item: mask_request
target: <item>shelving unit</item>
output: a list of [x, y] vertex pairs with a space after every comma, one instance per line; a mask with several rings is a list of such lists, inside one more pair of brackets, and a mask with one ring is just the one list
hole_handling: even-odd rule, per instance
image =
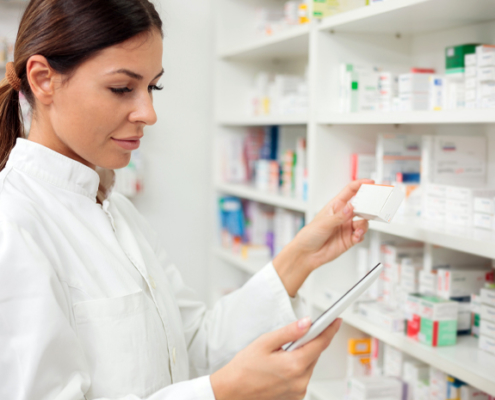
[[[266, 38], [254, 40], [248, 29], [255, 6], [266, 3], [283, 5], [281, 0], [217, 0], [217, 34], [219, 46], [217, 53], [215, 114], [216, 118], [215, 143], [226, 132], [232, 133], [252, 126], [275, 125], [302, 125], [307, 127], [309, 189], [307, 202], [261, 193], [250, 187], [223, 184], [215, 169], [215, 182], [218, 195], [224, 193], [305, 213], [307, 222], [348, 183], [350, 174], [349, 158], [351, 153], [374, 153], [378, 133], [440, 134], [471, 134], [487, 136], [489, 158], [488, 183], [495, 186], [495, 110], [473, 110], [339, 114], [339, 65], [344, 62], [383, 66], [394, 71], [408, 71], [411, 66], [435, 68], [440, 73], [444, 68], [443, 50], [449, 45], [472, 42], [495, 43], [495, 0], [392, 0], [340, 14]], [[358, 316], [348, 313], [344, 318], [347, 331], [372, 335], [405, 352], [495, 396], [495, 356], [479, 351], [473, 338], [460, 338], [458, 346], [438, 349], [427, 348], [400, 335], [386, 332]], [[272, 71], [301, 71], [307, 63], [310, 97], [310, 112], [307, 118], [296, 116], [253, 118], [243, 113], [248, 91], [255, 73], [262, 69]], [[462, 229], [428, 223], [420, 219], [398, 218], [391, 224], [370, 223], [371, 232], [419, 241], [495, 260], [495, 233], [476, 229]], [[343, 290], [356, 280], [356, 252], [352, 250], [330, 264], [314, 272], [304, 286], [304, 293], [311, 308], [318, 311], [330, 301], [324, 295], [325, 289]], [[343, 398], [346, 357], [335, 348], [325, 353], [315, 371], [318, 380], [310, 384], [309, 399], [325, 400]], [[212, 262], [213, 272], [218, 259], [229, 263], [228, 255], [219, 250]], [[245, 271], [250, 268], [241, 268], [237, 258], [230, 261], [232, 265]], [[330, 361], [340, 365], [339, 370], [328, 368]], [[211, 246], [218, 247], [216, 240]]]

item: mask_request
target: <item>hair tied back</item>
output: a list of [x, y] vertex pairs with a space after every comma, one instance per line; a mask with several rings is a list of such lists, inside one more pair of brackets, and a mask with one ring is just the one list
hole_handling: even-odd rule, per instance
[[6, 77], [10, 85], [14, 90], [19, 91], [20, 91], [21, 87], [21, 80], [17, 75], [15, 69], [14, 63], [13, 62], [9, 62], [6, 66]]

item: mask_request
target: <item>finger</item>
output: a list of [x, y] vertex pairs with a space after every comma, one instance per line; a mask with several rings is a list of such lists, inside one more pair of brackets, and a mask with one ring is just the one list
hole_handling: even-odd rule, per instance
[[259, 338], [260, 343], [263, 348], [268, 351], [271, 352], [278, 350], [284, 345], [288, 343], [292, 342], [302, 337], [309, 329], [311, 325], [311, 320], [309, 317], [305, 317], [305, 318], [290, 324], [282, 328], [264, 335]]
[[354, 214], [353, 213], [354, 208], [349, 202], [343, 209], [335, 214], [328, 214], [314, 222], [318, 223], [323, 230], [328, 231], [349, 221], [353, 218]]
[[355, 231], [359, 229], [362, 229], [365, 233], [368, 231], [369, 227], [369, 223], [368, 221], [364, 219], [359, 219], [361, 220], [354, 220], [352, 224], [352, 228], [354, 232]]
[[355, 244], [359, 243], [363, 240], [364, 240], [365, 235], [368, 230], [369, 226], [368, 221], [362, 220], [360, 221], [354, 221], [353, 226], [352, 240], [353, 244]]
[[374, 184], [374, 181], [369, 179], [360, 179], [362, 180], [357, 180], [350, 183], [331, 201], [334, 205], [333, 209], [336, 213], [338, 211], [355, 196], [362, 184]]
[[330, 344], [333, 338], [340, 328], [342, 323], [342, 319], [338, 318], [324, 331], [316, 338], [311, 341], [302, 347], [298, 349], [293, 352], [299, 355], [303, 361], [309, 366], [318, 359], [320, 355]]

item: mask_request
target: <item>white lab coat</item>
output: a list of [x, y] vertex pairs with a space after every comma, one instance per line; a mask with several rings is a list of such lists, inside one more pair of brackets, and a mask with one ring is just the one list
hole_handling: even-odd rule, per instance
[[129, 201], [115, 192], [98, 205], [95, 196], [103, 194], [98, 173], [82, 164], [28, 140], [18, 139], [6, 167], [0, 174], [0, 400], [161, 399], [166, 400], [215, 399], [208, 375], [230, 361], [236, 353], [262, 334], [282, 327], [304, 314], [304, 308], [299, 299], [290, 299], [271, 262], [240, 289], [223, 299], [209, 312], [192, 291], [185, 286], [177, 269], [167, 258], [156, 235]]

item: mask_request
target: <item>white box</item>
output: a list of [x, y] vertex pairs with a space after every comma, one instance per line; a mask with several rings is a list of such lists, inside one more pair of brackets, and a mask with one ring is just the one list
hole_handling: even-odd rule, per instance
[[489, 322], [495, 323], [495, 307], [491, 307], [491, 306], [486, 304], [482, 304], [481, 307], [481, 311], [480, 316], [481, 320], [485, 320]]
[[481, 314], [481, 306], [482, 302], [481, 300], [481, 296], [476, 294], [472, 294], [471, 297], [470, 307], [471, 313], [476, 314]]
[[471, 216], [472, 212], [472, 201], [456, 200], [447, 198], [446, 201], [446, 212], [448, 213], [450, 212], [458, 214], [463, 215]]
[[446, 194], [447, 186], [445, 185], [430, 183], [428, 183], [424, 185], [424, 189], [425, 195], [432, 196], [432, 197], [445, 198]]
[[477, 213], [482, 213], [492, 215], [495, 213], [495, 199], [492, 197], [474, 197], [473, 202], [473, 211]]
[[476, 53], [471, 53], [473, 54], [467, 54], [464, 56], [465, 60], [465, 67], [472, 66], [476, 66], [477, 64], [477, 57]]
[[495, 307], [495, 289], [482, 288], [480, 292], [480, 302], [489, 305], [493, 307]]
[[[477, 84], [477, 80], [474, 76], [473, 78], [466, 78], [465, 83], [466, 87], [466, 91], [470, 90], [474, 90], [476, 94]], [[467, 98], [467, 93], [466, 96]]]
[[402, 382], [392, 377], [361, 377], [359, 378], [353, 378], [348, 381], [348, 390], [349, 400], [364, 400], [383, 399], [381, 400], [390, 399], [402, 399]]
[[399, 75], [399, 94], [419, 93], [423, 93], [428, 94], [429, 86], [429, 74], [411, 73]]
[[468, 385], [465, 385], [460, 387], [460, 400], [489, 400], [489, 395], [484, 392], [480, 391], [480, 390]]
[[476, 89], [468, 89], [470, 90], [466, 90], [465, 94], [465, 98], [466, 102], [472, 102], [476, 100], [477, 98], [477, 93]]
[[492, 215], [485, 214], [479, 213], [474, 213], [473, 216], [473, 226], [477, 228], [487, 229], [488, 230], [492, 230], [493, 228], [494, 219]]
[[480, 67], [491, 66], [495, 66], [495, 46], [489, 45], [481, 45], [476, 48], [477, 64]]
[[378, 185], [373, 185], [364, 184], [360, 188], [353, 201], [354, 211], [355, 215], [370, 220], [374, 220], [389, 223], [397, 211], [405, 196], [403, 192], [398, 188], [392, 186]]
[[468, 227], [472, 226], [472, 218], [471, 214], [459, 214], [455, 212], [446, 212], [445, 223], [453, 225], [463, 227]]
[[495, 339], [482, 335], [480, 335], [479, 338], [479, 349], [480, 349], [495, 355]]
[[[477, 67], [475, 66], [466, 66], [465, 71], [465, 75], [467, 81], [467, 78], [477, 78]], [[475, 83], [477, 80], [478, 79], [474, 79]]]
[[486, 320], [481, 319], [480, 322], [480, 329], [479, 334], [488, 337], [488, 338], [495, 339], [495, 322], [491, 322]]
[[445, 86], [444, 77], [436, 75], [429, 75], [429, 110], [438, 111], [445, 109], [444, 101], [445, 91]]
[[438, 296], [447, 299], [454, 297], [467, 297], [474, 293], [478, 293], [484, 286], [486, 282], [486, 278], [489, 271], [485, 269], [481, 269], [473, 270], [473, 268], [467, 269], [449, 269], [439, 268], [437, 271], [437, 286]]
[[478, 68], [477, 73], [477, 78], [479, 82], [495, 81], [495, 67], [491, 66], [489, 67], [482, 67]]

